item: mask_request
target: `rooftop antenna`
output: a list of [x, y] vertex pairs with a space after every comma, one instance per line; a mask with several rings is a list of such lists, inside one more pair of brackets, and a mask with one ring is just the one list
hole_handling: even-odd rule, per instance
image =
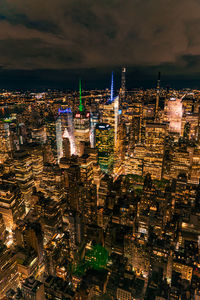
[[161, 74], [159, 71], [158, 74], [157, 87], [156, 102], [155, 115], [155, 119], [159, 118], [158, 117], [158, 112], [159, 104], [160, 90], [160, 78]]
[[81, 78], [79, 81], [79, 111], [82, 112], [83, 112], [84, 108], [82, 103], [81, 90]]
[[123, 103], [125, 100], [125, 91], [126, 87], [125, 89], [126, 81], [125, 75], [126, 73], [126, 69], [124, 66], [122, 69], [121, 85], [121, 96]]

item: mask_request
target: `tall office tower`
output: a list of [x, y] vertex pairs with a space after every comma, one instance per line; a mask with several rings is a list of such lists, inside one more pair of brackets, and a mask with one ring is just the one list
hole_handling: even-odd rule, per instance
[[178, 146], [179, 147], [175, 147], [170, 151], [170, 155], [171, 157], [169, 162], [169, 166], [168, 170], [165, 170], [164, 178], [169, 179], [173, 178], [177, 178], [182, 172], [182, 174], [184, 173], [188, 175], [190, 175], [193, 170], [193, 168], [191, 169], [192, 156], [190, 152], [188, 150], [190, 149], [186, 149]]
[[85, 145], [85, 149], [84, 153], [88, 155], [89, 155], [90, 159], [92, 163], [93, 169], [93, 179], [92, 179], [94, 183], [97, 187], [97, 191], [98, 191], [101, 179], [104, 175], [98, 163], [98, 152], [96, 148], [91, 148], [89, 144], [90, 143], [86, 143]]
[[160, 93], [160, 77], [161, 73], [159, 71], [158, 76], [157, 84], [156, 99], [155, 114], [155, 120], [159, 119], [158, 118], [159, 103]]
[[165, 124], [153, 123], [147, 123], [146, 126], [146, 154], [144, 160], [143, 176], [144, 174], [150, 173], [153, 179], [159, 179], [159, 181], [162, 177], [163, 167], [163, 163], [165, 147], [166, 126]]
[[49, 118], [46, 122], [47, 139], [47, 142], [50, 146], [53, 154], [54, 159], [58, 158], [57, 157], [57, 152], [56, 135], [56, 122], [54, 118], [52, 117], [53, 118]]
[[55, 234], [45, 247], [44, 251], [45, 257], [45, 270], [48, 275], [56, 275], [61, 278], [66, 279], [68, 276], [69, 264], [72, 260], [73, 255], [72, 246], [70, 243], [70, 237], [75, 235], [73, 231], [71, 231], [75, 228], [70, 228], [69, 220], [67, 216], [68, 211], [64, 213], [63, 218], [64, 225], [65, 229], [65, 233], [63, 232], [64, 233], [59, 232]]
[[42, 178], [40, 182], [39, 190], [44, 193], [45, 196], [50, 198], [57, 202], [59, 202], [63, 200], [65, 194], [64, 191], [64, 175], [58, 165], [45, 165], [44, 168], [42, 175]]
[[181, 130], [181, 137], [182, 135], [185, 139], [187, 134], [187, 139], [198, 140], [199, 121], [199, 113], [189, 112], [187, 113], [183, 113], [182, 119]]
[[96, 134], [95, 132], [96, 140], [96, 147], [98, 151], [98, 161], [100, 166], [102, 170], [103, 171], [107, 173], [111, 173], [113, 168], [114, 158], [114, 129], [108, 124], [104, 123], [100, 123], [96, 125]]
[[[97, 197], [96, 185], [94, 185], [93, 162], [92, 156], [85, 152], [83, 156], [78, 159], [80, 168], [80, 180], [82, 184], [82, 187], [80, 184], [80, 202], [79, 209], [83, 215], [83, 220], [85, 224], [88, 223], [94, 223], [96, 220], [96, 214], [97, 200], [96, 195]], [[86, 146], [84, 150], [88, 150]]]
[[58, 202], [54, 201], [49, 198], [43, 198], [41, 197], [36, 205], [36, 209], [37, 213], [41, 216], [41, 222], [42, 230], [44, 241], [44, 245], [46, 245], [54, 235], [54, 234], [58, 232], [60, 227], [62, 223], [62, 219], [60, 205]]
[[43, 147], [43, 161], [45, 165], [47, 163], [51, 164], [55, 164], [57, 160], [56, 161], [57, 154], [57, 150], [56, 153], [52, 150], [50, 142], [47, 142]]
[[96, 223], [96, 219], [97, 197], [96, 186], [92, 184], [89, 185], [91, 186], [85, 186], [87, 185], [80, 186], [80, 212], [81, 212], [83, 216], [83, 220], [84, 224], [94, 224]]
[[32, 140], [33, 142], [37, 142], [41, 144], [45, 144], [47, 140], [46, 130], [46, 126], [42, 126], [38, 128], [33, 128], [31, 132]]
[[114, 157], [114, 167], [113, 171], [115, 180], [116, 180], [118, 176], [124, 174], [125, 170], [124, 168], [125, 158], [125, 146], [126, 130], [125, 125], [123, 121], [121, 121], [118, 126], [117, 141], [115, 148]]
[[70, 209], [74, 210], [78, 210], [79, 208], [79, 201], [80, 193], [79, 189], [80, 181], [80, 168], [78, 162], [74, 160], [70, 162], [69, 167], [65, 170], [64, 171], [65, 177], [65, 181], [66, 187], [68, 191], [68, 197], [70, 208]]
[[64, 137], [63, 140], [63, 156], [67, 158], [70, 158], [71, 154], [70, 143], [69, 138]]
[[93, 183], [93, 161], [89, 154], [84, 154], [83, 156], [79, 158], [80, 172], [80, 179], [83, 184], [89, 186]]
[[111, 88], [110, 99], [104, 104], [100, 105], [101, 117], [101, 119], [102, 123], [106, 123], [110, 125], [114, 130], [114, 144], [116, 147], [117, 142], [118, 126], [120, 119], [121, 110], [119, 110], [119, 96], [118, 96], [114, 98], [113, 81], [113, 74], [112, 72], [111, 83]]
[[43, 170], [43, 160], [44, 162], [43, 155], [42, 146], [38, 144], [34, 143], [30, 143], [26, 145], [22, 145], [21, 148], [22, 150], [27, 151], [27, 152], [30, 156], [32, 160], [32, 170], [34, 183], [37, 189], [38, 185], [39, 186]]
[[181, 98], [171, 97], [170, 98], [166, 100], [165, 105], [164, 112], [165, 110], [165, 121], [168, 122], [169, 122], [169, 132], [174, 133], [181, 134], [181, 130], [183, 111], [183, 107]]
[[27, 132], [26, 127], [24, 123], [19, 123], [17, 126], [17, 132], [18, 142], [20, 145], [24, 144], [25, 141], [26, 143], [27, 137]]
[[125, 169], [125, 174], [133, 174], [141, 176], [143, 175], [143, 169], [144, 159], [146, 154], [146, 150], [145, 146], [141, 144], [137, 144], [134, 148], [132, 155], [128, 156], [126, 156]]
[[90, 140], [90, 113], [85, 111], [85, 110], [84, 106], [82, 102], [81, 89], [81, 80], [79, 83], [79, 95], [80, 99], [79, 110], [75, 115], [74, 120], [74, 132], [75, 138], [76, 154], [80, 156], [81, 156], [82, 153], [81, 148], [81, 142], [89, 142]]
[[69, 240], [70, 248], [75, 249], [77, 249], [77, 245], [78, 245], [82, 242], [83, 238], [83, 230], [82, 215], [78, 212], [74, 210], [66, 210], [63, 214], [63, 222], [65, 227], [69, 233]]
[[200, 179], [200, 149], [195, 149], [192, 156], [191, 173], [190, 182], [196, 184], [198, 184]]
[[16, 225], [15, 232], [15, 238], [17, 246], [25, 248], [33, 248], [37, 254], [39, 259], [39, 261], [41, 261], [43, 256], [43, 235], [41, 229], [41, 225], [37, 222], [31, 222], [23, 220], [18, 220]]
[[57, 151], [57, 159], [59, 163], [61, 157], [63, 157], [63, 140], [62, 135], [63, 137], [62, 128], [62, 124], [61, 119], [59, 116], [56, 122], [56, 135]]
[[121, 100], [121, 103], [124, 103], [125, 101], [126, 84], [126, 77], [125, 79], [126, 72], [126, 68], [123, 67], [122, 70], [121, 85], [121, 98], [120, 96]]
[[126, 124], [126, 135], [125, 139], [126, 147], [126, 156], [130, 157], [131, 156], [133, 155], [134, 148], [136, 144], [141, 143], [142, 139], [141, 138], [142, 129], [143, 121], [143, 102], [138, 99], [137, 102], [135, 98], [131, 99], [131, 104], [127, 107], [126, 112], [123, 116], [125, 124]]
[[68, 138], [70, 142], [70, 149], [71, 155], [76, 154], [75, 145], [74, 133], [73, 122], [73, 116], [72, 112], [70, 108], [67, 108], [63, 109], [59, 109], [58, 113], [59, 115], [56, 122], [56, 132], [57, 152], [57, 158], [59, 163], [61, 157], [63, 157], [63, 138]]
[[10, 136], [9, 123], [1, 121], [0, 122], [0, 163], [4, 163], [4, 162], [9, 156], [9, 154], [12, 148], [11, 145], [11, 140]]
[[14, 255], [14, 251], [8, 248], [4, 245], [0, 244], [0, 265], [1, 273], [0, 288], [1, 294], [0, 292], [1, 299], [11, 299], [9, 298], [5, 298], [6, 294], [7, 291], [12, 288], [12, 289], [16, 289], [19, 285], [18, 265], [16, 261], [16, 255]]
[[95, 131], [96, 125], [99, 121], [99, 117], [98, 114], [92, 113], [90, 111], [90, 142], [91, 148], [94, 148], [95, 146]]
[[105, 174], [103, 178], [102, 178], [100, 182], [100, 186], [98, 192], [98, 203], [97, 201], [98, 206], [103, 207], [105, 207], [106, 203], [106, 200], [109, 193], [112, 188], [112, 184], [113, 182], [112, 177], [107, 174]]
[[4, 222], [8, 231], [11, 231], [16, 224], [17, 220], [23, 217], [24, 213], [25, 213], [24, 200], [18, 186], [14, 184], [1, 184], [0, 187], [0, 213], [2, 214]]
[[31, 207], [31, 202], [30, 204], [31, 197], [33, 190], [34, 185], [33, 172], [32, 160], [31, 155], [29, 155], [27, 151], [21, 150], [14, 152], [14, 168], [16, 180], [24, 197], [26, 210], [27, 212], [29, 211]]

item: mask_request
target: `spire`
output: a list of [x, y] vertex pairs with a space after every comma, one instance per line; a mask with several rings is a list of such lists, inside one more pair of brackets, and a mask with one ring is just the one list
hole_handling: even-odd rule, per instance
[[79, 103], [80, 101], [79, 107], [79, 111], [82, 112], [83, 112], [84, 108], [83, 103], [82, 105], [81, 91], [81, 80], [79, 80]]
[[125, 99], [125, 88], [126, 80], [125, 76], [126, 72], [126, 68], [124, 66], [122, 69], [121, 84], [121, 98], [124, 103]]
[[158, 115], [159, 102], [160, 92], [160, 78], [161, 74], [159, 71], [158, 73], [157, 87], [156, 102], [155, 115], [155, 119], [157, 119]]
[[111, 96], [110, 99], [112, 103], [113, 101], [113, 97], [114, 99], [113, 94], [113, 73], [112, 71], [111, 80]]

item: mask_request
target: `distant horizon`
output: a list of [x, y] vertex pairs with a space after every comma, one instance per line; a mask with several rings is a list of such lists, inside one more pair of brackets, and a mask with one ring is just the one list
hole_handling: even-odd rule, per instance
[[[121, 86], [121, 68], [110, 68], [112, 67], [104, 69], [100, 68], [53, 70], [49, 70], [45, 69], [41, 70], [8, 70], [0, 69], [0, 89], [3, 89], [13, 91], [21, 90], [25, 91], [29, 90], [32, 91], [46, 91], [47, 89], [68, 91], [78, 91], [78, 83], [80, 78], [82, 81], [82, 86], [83, 90], [102, 89], [110, 88], [111, 75], [112, 69], [114, 73], [114, 90], [118, 90]], [[200, 74], [178, 74], [164, 70], [158, 67], [140, 68], [128, 67], [126, 75], [126, 89], [131, 90], [141, 88], [146, 89], [155, 88], [156, 86], [158, 72], [161, 71], [161, 88], [184, 89], [200, 89]]]

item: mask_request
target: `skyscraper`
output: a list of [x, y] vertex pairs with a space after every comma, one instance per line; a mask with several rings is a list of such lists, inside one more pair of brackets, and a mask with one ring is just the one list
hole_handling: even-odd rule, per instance
[[101, 105], [100, 104], [101, 117], [102, 123], [107, 123], [114, 128], [114, 143], [116, 147], [117, 141], [117, 136], [119, 120], [120, 116], [119, 105], [119, 96], [114, 97], [113, 80], [113, 74], [112, 72], [111, 81], [111, 88], [110, 97], [106, 103]]
[[74, 130], [73, 125], [73, 116], [72, 112], [70, 108], [61, 108], [60, 110], [59, 108], [58, 115], [59, 113], [56, 123], [56, 131], [57, 151], [57, 157], [59, 162], [60, 160], [60, 159], [63, 155], [63, 138], [68, 138], [70, 143], [70, 149], [71, 155], [75, 154], [76, 153], [75, 146]]
[[28, 212], [31, 207], [31, 203], [30, 201], [34, 186], [35, 186], [33, 176], [33, 172], [32, 159], [28, 152], [23, 150], [20, 150], [15, 152], [14, 168], [15, 172], [15, 177], [17, 182], [24, 197], [26, 212]]
[[125, 98], [126, 84], [126, 77], [125, 79], [126, 72], [126, 68], [123, 67], [122, 70], [121, 85], [121, 94], [120, 92], [121, 96], [121, 102], [123, 103], [125, 102]]
[[85, 110], [84, 106], [82, 102], [81, 87], [81, 82], [79, 82], [79, 111], [75, 114], [74, 121], [74, 132], [75, 138], [76, 154], [80, 156], [82, 151], [81, 150], [81, 143], [84, 142], [89, 142], [90, 140], [90, 113], [85, 111]]
[[1, 121], [0, 122], [0, 163], [3, 163], [6, 159], [7, 158], [9, 153], [11, 150], [11, 143], [10, 134], [9, 123]]
[[103, 172], [110, 173], [113, 167], [114, 155], [114, 132], [113, 127], [106, 123], [100, 123], [96, 125], [96, 147], [98, 151], [98, 161], [100, 166]]

